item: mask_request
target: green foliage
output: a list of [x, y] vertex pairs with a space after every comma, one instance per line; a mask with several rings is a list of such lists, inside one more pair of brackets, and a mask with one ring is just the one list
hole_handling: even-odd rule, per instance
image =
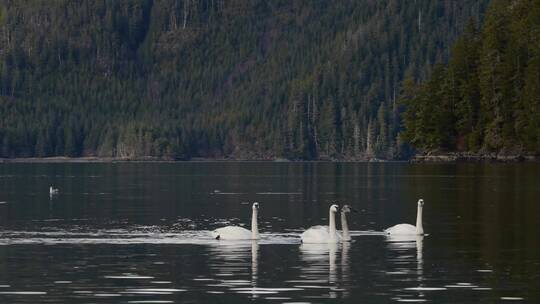
[[[282, 157], [297, 159], [338, 158], [359, 159], [369, 157], [396, 158], [408, 153], [403, 141], [397, 138], [402, 110], [395, 96], [405, 73], [422, 80], [432, 74], [432, 64], [447, 60], [447, 49], [466, 25], [463, 21], [482, 15], [487, 0], [451, 2], [429, 1], [310, 1], [216, 0], [50, 1], [42, 0], [26, 1], [4, 0], [0, 7], [0, 157], [52, 156], [57, 155], [82, 156], [92, 155], [135, 158], [145, 156], [187, 159], [194, 157], [269, 158]], [[430, 126], [416, 125], [425, 133], [433, 129], [438, 133], [425, 140], [428, 146], [449, 145], [443, 135], [453, 120], [445, 115], [430, 117], [419, 112]], [[475, 128], [477, 96], [471, 90], [468, 75], [458, 75], [461, 92], [469, 97], [468, 120], [460, 121], [459, 134], [468, 134]], [[431, 85], [438, 92], [421, 97], [436, 112], [440, 107], [429, 102], [429, 98], [445, 98], [445, 114], [455, 98], [448, 97], [449, 83], [438, 77]], [[524, 96], [536, 95], [537, 69], [522, 70], [528, 80]], [[520, 120], [529, 137], [538, 140], [538, 134], [529, 129], [530, 121], [539, 121], [528, 113], [522, 113]], [[477, 56], [469, 44], [464, 42], [465, 56]], [[408, 131], [413, 142], [424, 143], [424, 139]], [[446, 122], [442, 129], [434, 123], [440, 118]], [[521, 102], [533, 105], [535, 101], [525, 98]], [[496, 101], [483, 99], [487, 107]], [[407, 114], [406, 122], [415, 119]]]
[[[540, 0], [526, 1], [493, 0], [488, 10], [481, 32], [477, 32], [472, 25], [468, 25], [464, 33], [455, 43], [449, 63], [438, 73], [433, 73], [431, 79], [416, 85], [410, 81], [405, 82], [401, 100], [408, 107], [404, 115], [405, 130], [401, 137], [423, 151], [445, 150], [450, 151], [496, 151], [534, 153], [540, 153], [539, 137], [540, 131], [540, 52]], [[434, 120], [426, 119], [425, 113]]]

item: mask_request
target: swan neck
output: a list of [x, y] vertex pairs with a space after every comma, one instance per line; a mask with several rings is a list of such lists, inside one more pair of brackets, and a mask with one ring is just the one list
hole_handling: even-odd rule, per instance
[[422, 222], [422, 206], [418, 206], [417, 211], [416, 228], [416, 233], [417, 235], [421, 235], [425, 233], [424, 232]]
[[335, 240], [336, 238], [336, 228], [335, 217], [335, 213], [331, 211], [329, 213], [329, 234], [330, 240]]
[[258, 224], [257, 217], [258, 213], [257, 209], [253, 209], [252, 214], [252, 220], [251, 224], [252, 238], [254, 239], [258, 239], [259, 237]]
[[342, 234], [343, 234], [342, 236], [344, 240], [350, 240], [350, 234], [347, 219], [346, 213], [344, 212], [341, 213], [341, 218]]

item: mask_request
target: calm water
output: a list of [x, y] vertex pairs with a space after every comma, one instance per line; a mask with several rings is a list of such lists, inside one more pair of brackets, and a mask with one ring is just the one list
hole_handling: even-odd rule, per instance
[[[0, 303], [241, 303], [254, 302], [277, 303], [385, 303], [408, 302], [458, 303], [540, 302], [540, 164], [444, 164], [282, 163], [123, 163], [119, 164], [0, 164]], [[354, 235], [352, 243], [335, 246], [300, 244], [299, 235], [304, 228], [327, 222], [328, 205], [334, 200], [350, 204], [361, 212], [349, 216]], [[260, 202], [260, 228], [263, 233], [260, 242], [229, 242], [212, 240], [207, 231], [229, 224], [249, 225], [252, 201]], [[417, 198], [424, 198], [424, 228], [428, 236], [410, 240], [389, 239], [379, 232], [396, 223], [415, 222]], [[60, 193], [50, 198], [48, 188], [51, 184], [60, 189]]]

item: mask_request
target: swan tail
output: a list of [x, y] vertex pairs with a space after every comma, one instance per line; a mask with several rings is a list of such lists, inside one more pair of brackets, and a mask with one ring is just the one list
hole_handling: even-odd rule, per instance
[[217, 231], [217, 229], [215, 230], [210, 232], [211, 237], [214, 239], [219, 240], [221, 238], [221, 234]]

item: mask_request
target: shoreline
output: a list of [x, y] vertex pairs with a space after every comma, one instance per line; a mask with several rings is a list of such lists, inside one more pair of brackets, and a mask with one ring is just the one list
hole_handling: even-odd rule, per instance
[[347, 159], [325, 159], [303, 160], [293, 160], [281, 158], [271, 159], [262, 159], [220, 158], [202, 158], [198, 157], [187, 159], [171, 159], [155, 157], [125, 158], [111, 157], [45, 157], [41, 158], [37, 157], [21, 158], [0, 158], [0, 164], [3, 163], [171, 163], [194, 162], [252, 162], [285, 163], [318, 162], [326, 162], [330, 163], [335, 162], [360, 162], [364, 163], [387, 162], [408, 162], [408, 160], [393, 160], [373, 159], [369, 160]]
[[540, 155], [508, 154], [484, 153], [450, 152], [452, 153], [436, 153], [418, 154], [412, 157], [408, 162], [415, 163], [508, 163], [531, 162], [540, 162]]
[[340, 162], [361, 163], [393, 163], [397, 162], [404, 163], [501, 163], [540, 162], [540, 156], [532, 155], [505, 155], [493, 153], [489, 154], [457, 153], [446, 153], [444, 154], [418, 154], [406, 160], [389, 160], [373, 158], [374, 159], [325, 159], [303, 160], [291, 160], [282, 158], [270, 159], [243, 159], [221, 158], [206, 158], [174, 159], [155, 157], [124, 158], [118, 157], [98, 157], [94, 156], [78, 157], [63, 157], [65, 156], [52, 157], [6, 158], [0, 158], [0, 163], [170, 163], [193, 162], [274, 162], [278, 163], [291, 162], [299, 163], [302, 162], [332, 162], [336, 163]]

